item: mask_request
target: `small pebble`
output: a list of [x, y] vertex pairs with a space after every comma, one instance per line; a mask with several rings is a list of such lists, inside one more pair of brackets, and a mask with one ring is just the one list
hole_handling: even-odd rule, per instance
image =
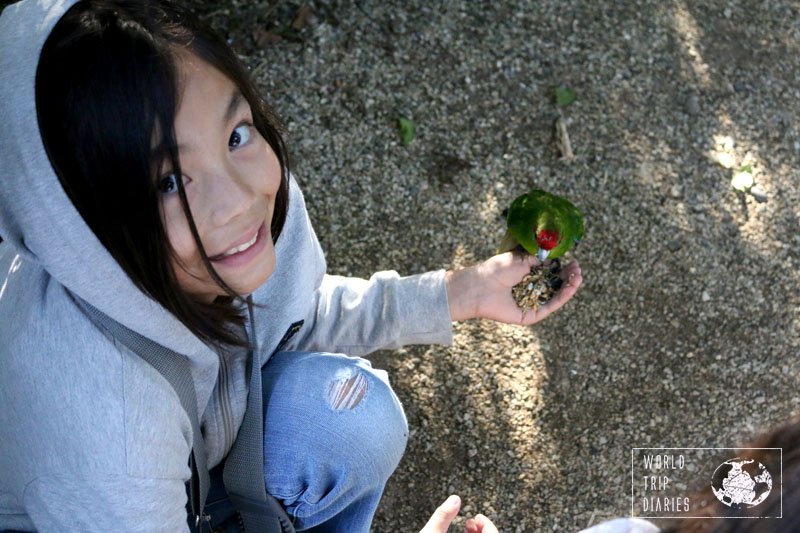
[[690, 115], [694, 116], [700, 113], [699, 99], [694, 95], [690, 95], [686, 101], [686, 112]]
[[754, 186], [749, 189], [749, 193], [758, 203], [762, 203], [766, 202], [768, 198], [766, 192], [758, 186]]

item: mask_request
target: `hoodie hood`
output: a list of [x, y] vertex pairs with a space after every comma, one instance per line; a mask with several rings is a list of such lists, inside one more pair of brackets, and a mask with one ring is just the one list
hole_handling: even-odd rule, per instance
[[39, 57], [44, 43], [57, 22], [77, 0], [25, 0], [4, 8], [0, 21], [0, 117], [6, 133], [0, 136], [0, 167], [2, 175], [2, 191], [0, 195], [0, 235], [4, 241], [0, 247], [11, 246], [19, 261], [35, 263], [66, 288], [127, 327], [173, 350], [193, 358], [217, 355], [162, 306], [138, 289], [86, 224], [63, 189], [50, 163], [44, 147], [38, 125], [35, 95], [35, 78]]

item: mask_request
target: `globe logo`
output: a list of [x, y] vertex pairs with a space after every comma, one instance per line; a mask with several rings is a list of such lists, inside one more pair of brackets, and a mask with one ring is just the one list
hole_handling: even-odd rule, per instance
[[726, 505], [735, 509], [740, 509], [744, 507], [753, 507], [763, 502], [769, 494], [773, 484], [771, 475], [764, 465], [751, 459], [734, 458], [724, 462], [717, 467], [712, 477], [712, 490], [719, 501]]

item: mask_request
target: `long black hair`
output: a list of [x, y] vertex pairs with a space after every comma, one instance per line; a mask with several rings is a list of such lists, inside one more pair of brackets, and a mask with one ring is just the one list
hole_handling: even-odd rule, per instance
[[156, 179], [158, 166], [165, 154], [177, 176], [181, 175], [174, 125], [179, 93], [176, 53], [189, 51], [223, 73], [238, 87], [253, 111], [254, 126], [267, 141], [279, 159], [282, 175], [271, 225], [273, 240], [277, 240], [285, 221], [288, 204], [289, 169], [279, 121], [232, 50], [216, 32], [183, 7], [168, 0], [83, 0], [73, 5], [57, 23], [43, 47], [36, 75], [36, 106], [43, 144], [61, 185], [89, 227], [139, 289], [155, 299], [205, 342], [219, 350], [223, 345], [248, 346], [243, 326], [242, 298], [221, 279], [209, 261], [190, 211], [181, 179], [177, 180], [179, 196], [195, 241], [209, 273], [227, 294], [209, 303], [194, 298], [180, 287], [170, 261], [176, 257], [163, 222]]

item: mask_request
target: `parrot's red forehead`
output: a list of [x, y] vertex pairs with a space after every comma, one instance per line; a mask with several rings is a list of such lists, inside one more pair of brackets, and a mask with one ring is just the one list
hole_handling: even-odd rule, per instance
[[559, 235], [557, 231], [553, 230], [541, 229], [536, 236], [537, 245], [541, 248], [545, 250], [550, 250], [555, 247], [558, 243], [559, 239]]

